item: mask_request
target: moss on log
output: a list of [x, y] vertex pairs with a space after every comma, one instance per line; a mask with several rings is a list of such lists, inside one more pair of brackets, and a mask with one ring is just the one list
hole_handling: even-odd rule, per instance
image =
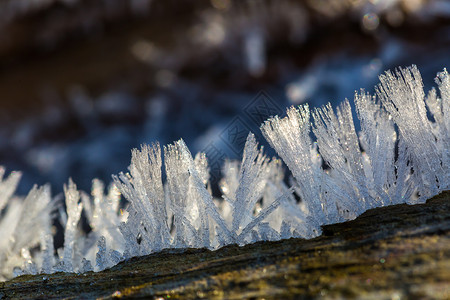
[[51, 298], [137, 298], [180, 299], [203, 298], [213, 299], [262, 298], [268, 299], [297, 298], [313, 298], [332, 299], [347, 298], [380, 299], [427, 298], [450, 299], [450, 192], [447, 191], [431, 199], [425, 204], [409, 206], [404, 204], [374, 209], [368, 211], [353, 221], [323, 227], [323, 235], [312, 240], [292, 239], [275, 242], [261, 242], [241, 247], [232, 245], [213, 251], [202, 249], [171, 249], [143, 257], [133, 258], [110, 269], [99, 273], [73, 274], [58, 273], [50, 275], [22, 276], [0, 284], [0, 299]]

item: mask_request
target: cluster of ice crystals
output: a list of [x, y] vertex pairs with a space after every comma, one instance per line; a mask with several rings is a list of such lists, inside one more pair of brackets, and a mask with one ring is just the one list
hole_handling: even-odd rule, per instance
[[[405, 69], [399, 69], [394, 75], [389, 71], [380, 77], [381, 82], [376, 89], [379, 99], [362, 91], [355, 95], [356, 112], [361, 125], [361, 132], [356, 133], [350, 102], [346, 100], [334, 111], [330, 104], [316, 109], [312, 113], [314, 124], [310, 124], [310, 112], [307, 105], [297, 108], [289, 108], [286, 118], [273, 117], [262, 126], [263, 133], [285, 162], [291, 171], [298, 187], [295, 192], [305, 201], [313, 228], [317, 230], [319, 225], [336, 222], [356, 217], [368, 209], [385, 205], [401, 203], [417, 203], [449, 188], [449, 90], [449, 76], [447, 71], [438, 74], [436, 81], [440, 90], [440, 98], [434, 89], [425, 98], [421, 76], [416, 66]], [[316, 140], [318, 152], [312, 145], [310, 132], [311, 126]], [[426, 104], [432, 119], [428, 118]]]
[[119, 177], [113, 176], [115, 183], [121, 192], [130, 202], [128, 209], [128, 222], [121, 224], [120, 229], [125, 239], [127, 256], [145, 255], [153, 251], [152, 249], [158, 250], [171, 246], [169, 228], [167, 222], [167, 214], [165, 208], [165, 202], [164, 187], [162, 181], [162, 169], [161, 150], [158, 143], [152, 147], [146, 145], [142, 147], [141, 151], [134, 149], [132, 152], [132, 158], [130, 168], [130, 173], [126, 174], [121, 173]]
[[[12, 197], [11, 189], [4, 189], [9, 192], [8, 203], [0, 221], [0, 278], [6, 278], [12, 275], [12, 272], [15, 267], [22, 267], [26, 273], [36, 274], [37, 270], [36, 263], [32, 259], [29, 249], [40, 245], [42, 250], [36, 258], [37, 263], [48, 256], [48, 249], [50, 244], [53, 251], [53, 241], [51, 233], [51, 214], [53, 209], [51, 201], [50, 191], [50, 187], [47, 185], [39, 188], [35, 185], [24, 200], [18, 197]], [[16, 174], [12, 174], [4, 181], [2, 181], [0, 185], [7, 184], [8, 181], [13, 184], [17, 184], [17, 179]]]
[[[131, 257], [149, 254], [167, 248], [205, 247], [211, 250], [233, 242], [240, 245], [262, 240], [274, 240], [296, 237], [310, 238], [320, 234], [321, 226], [354, 218], [370, 208], [401, 203], [417, 203], [449, 188], [450, 102], [450, 76], [446, 70], [438, 74], [436, 81], [439, 90], [433, 89], [425, 96], [420, 75], [416, 66], [381, 75], [376, 96], [362, 91], [355, 94], [354, 102], [361, 129], [357, 132], [350, 103], [347, 99], [335, 109], [328, 105], [310, 111], [308, 105], [288, 109], [286, 118], [273, 117], [261, 126], [262, 133], [278, 153], [293, 175], [285, 181], [282, 161], [265, 157], [252, 132], [248, 135], [241, 161], [226, 161], [223, 167], [223, 177], [219, 184], [223, 198], [215, 198], [210, 190], [208, 161], [204, 153], [200, 153], [193, 157], [182, 139], [161, 149], [160, 144], [146, 145], [133, 150], [129, 172], [114, 176], [106, 194], [102, 181], [93, 180], [91, 196], [78, 190], [72, 180], [64, 187], [65, 207], [57, 197], [52, 199], [49, 186], [34, 187], [24, 199], [13, 195], [21, 174], [14, 172], [4, 179], [4, 169], [0, 169], [0, 279], [24, 274], [101, 271]], [[64, 227], [64, 246], [55, 251], [53, 237], [55, 220]], [[80, 221], [83, 215], [91, 230], [87, 233], [82, 229]], [[121, 194], [126, 199], [126, 213], [122, 208]], [[58, 210], [59, 218], [54, 219]]]
[[[407, 69], [400, 69], [396, 71], [395, 75], [389, 71], [380, 77], [381, 82], [377, 88], [377, 93], [386, 109], [392, 117], [399, 129], [399, 140], [403, 140], [407, 146], [406, 150], [411, 157], [414, 166], [421, 177], [418, 181], [421, 198], [426, 198], [437, 193], [438, 191], [448, 187], [448, 146], [448, 142], [447, 127], [443, 126], [437, 122], [433, 123], [428, 119], [422, 80], [418, 69], [414, 66]], [[431, 93], [427, 99], [430, 107], [430, 111], [439, 120], [440, 116], [444, 120], [449, 118], [448, 111], [448, 91], [449, 87], [448, 80], [448, 73], [445, 71], [438, 76], [438, 84], [441, 91], [442, 99], [438, 99], [435, 92]], [[444, 136], [436, 131], [445, 131]], [[439, 130], [433, 129], [433, 127], [439, 127]]]
[[[114, 248], [122, 251], [123, 243], [123, 238], [118, 229], [119, 224], [122, 217], [118, 212], [118, 206], [120, 198], [116, 188], [112, 186], [108, 195], [103, 195], [103, 184], [95, 179], [93, 183], [93, 199], [82, 192], [78, 191], [75, 185], [70, 179], [68, 185], [64, 187], [66, 211], [64, 211], [58, 197], [52, 199], [50, 186], [34, 187], [25, 198], [13, 197], [9, 189], [5, 189], [10, 193], [0, 219], [0, 279], [7, 279], [13, 275], [61, 272], [84, 272], [93, 270], [91, 261], [95, 261], [96, 253], [95, 247], [98, 240], [105, 235], [109, 237], [108, 241]], [[64, 229], [64, 246], [55, 252], [53, 238], [55, 231], [53, 227], [54, 219], [58, 205], [60, 212], [59, 221]], [[88, 235], [81, 230], [80, 218], [83, 210], [92, 230]], [[5, 183], [17, 185], [16, 173], [12, 172], [7, 179], [0, 182], [0, 190]], [[116, 258], [109, 258], [107, 267], [111, 267], [120, 261]], [[99, 220], [94, 221], [92, 214], [94, 210]], [[111, 257], [118, 253], [109, 253]], [[95, 201], [98, 197], [102, 201]], [[95, 270], [101, 270], [97, 266]], [[83, 198], [83, 203], [79, 198]]]
[[295, 188], [296, 192], [300, 197], [304, 204], [305, 202], [308, 215], [314, 215], [315, 219], [308, 218], [309, 229], [307, 234], [308, 238], [313, 236], [319, 231], [319, 225], [327, 222], [327, 212], [323, 209], [326, 201], [322, 183], [323, 181], [324, 172], [320, 167], [322, 162], [318, 157], [310, 136], [310, 114], [308, 105], [297, 108], [289, 108], [287, 112], [287, 117], [281, 119], [277, 116], [267, 121], [262, 125], [261, 129], [264, 135], [269, 142], [275, 149], [291, 171], [296, 181]]

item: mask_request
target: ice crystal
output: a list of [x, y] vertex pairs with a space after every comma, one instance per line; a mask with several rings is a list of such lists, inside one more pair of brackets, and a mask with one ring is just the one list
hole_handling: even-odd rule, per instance
[[[10, 276], [14, 267], [22, 267], [25, 272], [37, 273], [36, 265], [32, 260], [29, 249], [40, 245], [42, 251], [37, 260], [48, 257], [48, 251], [53, 251], [53, 245], [49, 243], [52, 239], [50, 234], [52, 206], [50, 194], [50, 187], [47, 185], [39, 188], [34, 186], [25, 199], [9, 196], [9, 202], [5, 213], [2, 217], [0, 225], [0, 275], [5, 278]], [[10, 180], [16, 175], [12, 173], [3, 183], [9, 181], [16, 185], [17, 180]], [[44, 266], [48, 271], [48, 266], [44, 264]]]
[[[0, 279], [24, 274], [100, 271], [113, 266], [125, 259], [170, 248], [202, 247], [214, 249], [230, 243], [244, 244], [262, 240], [274, 240], [296, 237], [310, 238], [320, 234], [321, 226], [354, 218], [370, 208], [401, 203], [418, 203], [444, 190], [449, 189], [450, 101], [450, 76], [445, 69], [436, 78], [438, 90], [433, 89], [425, 96], [419, 71], [413, 66], [382, 75], [374, 96], [362, 91], [355, 93], [354, 102], [361, 130], [357, 132], [350, 103], [347, 99], [335, 109], [328, 105], [310, 110], [308, 105], [288, 108], [286, 117], [272, 117], [261, 126], [262, 133], [284, 161], [293, 175], [286, 180], [281, 160], [266, 158], [253, 133], [248, 134], [241, 162], [227, 160], [223, 167], [223, 179], [219, 182], [222, 198], [215, 198], [211, 191], [208, 162], [205, 153], [200, 153], [193, 157], [184, 141], [180, 140], [161, 148], [159, 144], [145, 145], [133, 150], [129, 172], [113, 176], [113, 182], [105, 195], [103, 182], [93, 180], [91, 195], [79, 191], [71, 179], [64, 188], [65, 208], [58, 198], [51, 199], [50, 186], [34, 187], [24, 199], [13, 195], [21, 174], [14, 172], [4, 179], [4, 169], [0, 169]], [[64, 247], [55, 250], [53, 240], [55, 220], [64, 227]], [[87, 233], [81, 229], [80, 222], [83, 214], [91, 230]], [[126, 213], [121, 208], [121, 194], [127, 202]]]

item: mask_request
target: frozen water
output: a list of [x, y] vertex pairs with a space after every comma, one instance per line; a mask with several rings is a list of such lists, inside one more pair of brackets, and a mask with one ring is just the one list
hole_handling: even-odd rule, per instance
[[[375, 96], [362, 91], [355, 93], [354, 102], [362, 131], [356, 132], [350, 101], [346, 100], [334, 110], [330, 104], [310, 111], [308, 105], [288, 108], [286, 118], [275, 116], [264, 123], [261, 128], [263, 134], [289, 168], [293, 176], [285, 180], [283, 166], [279, 159], [266, 157], [253, 134], [248, 134], [241, 162], [227, 160], [223, 167], [223, 177], [219, 184], [223, 199], [216, 199], [211, 192], [208, 161], [204, 152], [193, 157], [184, 141], [180, 140], [161, 149], [160, 144], [146, 145], [133, 150], [128, 173], [115, 176], [105, 195], [104, 183], [93, 179], [91, 195], [78, 190], [72, 179], [64, 187], [65, 209], [58, 198], [52, 198], [49, 186], [34, 187], [25, 198], [13, 196], [21, 173], [14, 172], [4, 179], [5, 171], [0, 168], [0, 277], [4, 279], [23, 274], [100, 271], [131, 257], [148, 254], [166, 248], [203, 247], [213, 249], [232, 243], [241, 245], [262, 240], [275, 240], [293, 237], [311, 238], [320, 234], [321, 226], [354, 218], [370, 208], [401, 203], [417, 203], [449, 188], [450, 102], [450, 77], [446, 70], [438, 74], [436, 81], [438, 87], [425, 94], [420, 74], [416, 66], [382, 74]], [[55, 250], [53, 244], [53, 222], [56, 218], [64, 227], [64, 247]], [[88, 234], [81, 229], [80, 222], [82, 211], [91, 229]], [[121, 194], [127, 202], [126, 213], [120, 208]]]

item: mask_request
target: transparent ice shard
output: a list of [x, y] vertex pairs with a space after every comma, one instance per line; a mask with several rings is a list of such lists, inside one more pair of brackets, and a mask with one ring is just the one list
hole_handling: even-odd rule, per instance
[[244, 226], [250, 222], [253, 218], [253, 210], [257, 201], [261, 199], [269, 173], [268, 160], [263, 153], [262, 149], [258, 149], [258, 145], [254, 136], [251, 132], [247, 138], [244, 150], [239, 176], [239, 183], [235, 193], [235, 198], [233, 202], [233, 210], [232, 231], [237, 234], [242, 230]]
[[95, 268], [98, 272], [107, 268], [109, 264], [108, 265], [107, 253], [106, 244], [106, 240], [104, 236], [101, 236], [99, 240], [97, 245], [98, 247], [98, 251], [96, 255], [96, 264]]
[[5, 179], [3, 178], [5, 173], [5, 168], [0, 166], [0, 212], [6, 205], [8, 201], [14, 193], [16, 189], [21, 177], [21, 173], [19, 172], [11, 172], [11, 174]]
[[82, 208], [82, 204], [80, 201], [80, 194], [76, 186], [73, 181], [69, 179], [69, 184], [64, 186], [65, 199], [67, 210], [67, 214], [68, 216], [64, 234], [64, 242], [63, 263], [60, 267], [64, 268], [63, 272], [73, 272], [74, 270], [73, 262], [74, 254], [74, 247], [76, 242], [76, 238], [77, 226], [80, 219]]
[[89, 272], [94, 270], [90, 261], [85, 258], [83, 258], [81, 262], [80, 273], [84, 273]]

